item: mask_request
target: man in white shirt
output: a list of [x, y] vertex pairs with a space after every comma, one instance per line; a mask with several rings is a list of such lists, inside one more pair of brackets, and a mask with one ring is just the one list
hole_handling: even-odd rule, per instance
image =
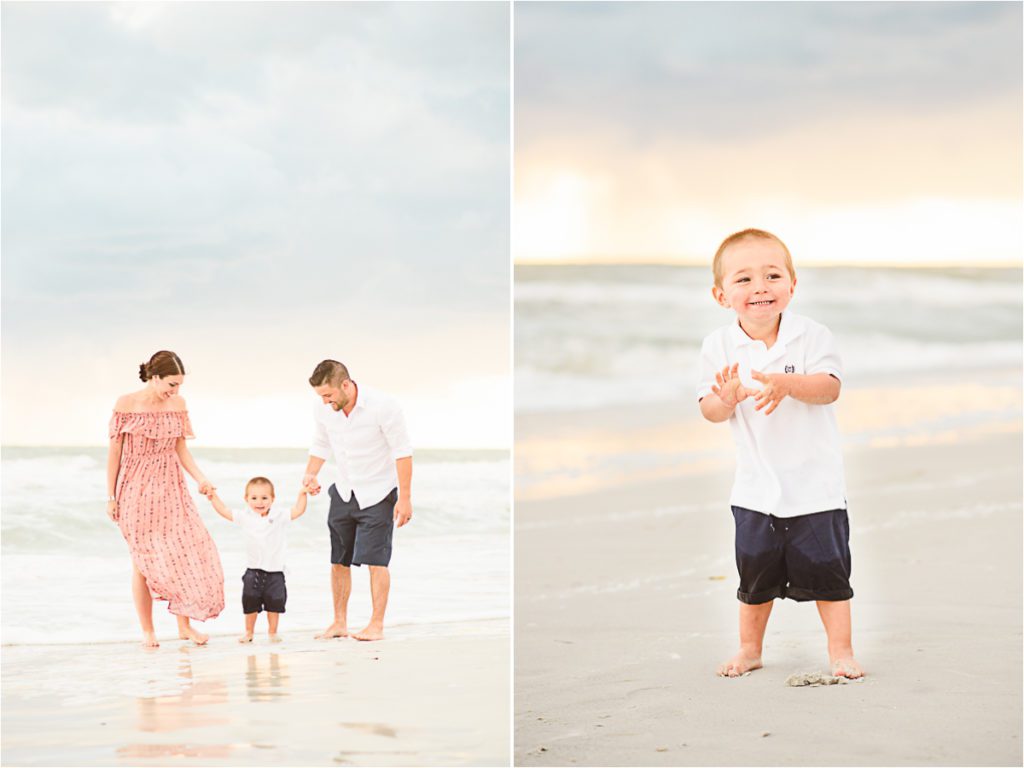
[[[334, 457], [338, 480], [328, 489], [331, 500], [328, 522], [331, 540], [332, 586], [334, 621], [317, 638], [351, 637], [366, 641], [383, 639], [383, 623], [390, 586], [389, 564], [391, 556], [393, 526], [404, 526], [412, 518], [411, 495], [412, 453], [402, 412], [396, 401], [387, 395], [355, 384], [343, 363], [325, 359], [316, 368], [308, 381], [321, 400], [314, 410], [315, 432], [303, 484], [312, 496], [320, 492], [317, 474], [327, 459]], [[369, 625], [359, 632], [349, 633], [347, 627], [347, 605], [351, 589], [351, 569], [352, 564], [369, 566], [373, 612]]]

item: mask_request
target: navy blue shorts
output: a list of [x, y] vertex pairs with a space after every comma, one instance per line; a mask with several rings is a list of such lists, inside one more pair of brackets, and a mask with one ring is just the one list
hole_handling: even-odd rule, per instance
[[333, 483], [329, 488], [330, 505], [328, 517], [331, 545], [331, 563], [347, 566], [359, 565], [387, 566], [391, 560], [394, 519], [394, 508], [397, 501], [397, 488], [392, 490], [382, 501], [364, 509], [360, 509], [354, 491], [349, 501], [343, 501]]
[[278, 613], [284, 613], [287, 596], [284, 572], [269, 572], [258, 569], [247, 569], [242, 578], [243, 582], [242, 601], [244, 614], [258, 613], [263, 610]]
[[740, 581], [737, 597], [742, 602], [749, 604], [762, 604], [777, 598], [787, 598], [797, 601], [840, 601], [852, 598], [854, 594], [850, 586], [851, 558], [849, 547], [849, 524], [846, 510], [840, 509], [793, 517], [781, 518], [734, 506], [732, 510], [736, 525], [735, 549]]

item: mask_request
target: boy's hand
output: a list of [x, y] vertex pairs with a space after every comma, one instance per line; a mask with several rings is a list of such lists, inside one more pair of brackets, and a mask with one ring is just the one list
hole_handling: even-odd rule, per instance
[[758, 371], [751, 371], [751, 376], [765, 386], [754, 394], [756, 403], [755, 410], [760, 410], [766, 406], [765, 416], [771, 414], [783, 399], [790, 394], [785, 374], [764, 374]]
[[735, 363], [732, 367], [726, 366], [722, 371], [715, 374], [716, 385], [712, 385], [712, 391], [727, 407], [734, 408], [754, 392], [744, 387], [739, 377], [738, 370], [739, 363]]
[[205, 496], [210, 500], [215, 494], [216, 488], [208, 480], [204, 479], [198, 484], [198, 493]]

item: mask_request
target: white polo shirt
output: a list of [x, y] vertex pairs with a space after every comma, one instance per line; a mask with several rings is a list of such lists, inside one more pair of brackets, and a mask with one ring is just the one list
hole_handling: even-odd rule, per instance
[[411, 456], [412, 452], [402, 411], [393, 397], [359, 385], [355, 406], [347, 416], [343, 410], [336, 411], [328, 404], [318, 403], [314, 409], [315, 430], [310, 455], [327, 460], [333, 456], [337, 470], [336, 488], [342, 499], [348, 501], [354, 491], [361, 509], [374, 505], [384, 499], [398, 484], [395, 460]]
[[[737, 470], [729, 504], [780, 517], [791, 517], [847, 507], [840, 437], [833, 405], [810, 405], [787, 396], [770, 415], [755, 410], [755, 398], [749, 397], [738, 405], [729, 421], [737, 450]], [[716, 372], [738, 362], [740, 378], [744, 386], [760, 389], [762, 385], [751, 377], [751, 369], [765, 373], [830, 374], [842, 380], [842, 366], [831, 332], [822, 324], [787, 311], [782, 316], [777, 341], [769, 350], [762, 341], [751, 339], [741, 328], [738, 321], [717, 330], [703, 340], [697, 398], [711, 394]]]
[[242, 530], [246, 545], [247, 568], [253, 568], [271, 572], [285, 572], [286, 541], [286, 530], [291, 520], [291, 509], [270, 509], [265, 517], [246, 507], [239, 511], [232, 510], [232, 519]]

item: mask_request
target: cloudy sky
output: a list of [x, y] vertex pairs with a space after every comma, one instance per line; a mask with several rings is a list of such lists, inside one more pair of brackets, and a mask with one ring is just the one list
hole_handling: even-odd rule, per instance
[[104, 444], [108, 412], [117, 395], [140, 386], [136, 366], [159, 348], [177, 351], [190, 373], [184, 389], [198, 434], [206, 445], [304, 445], [310, 435], [313, 394], [305, 381], [317, 361], [329, 357], [345, 361], [357, 382], [387, 390], [403, 401], [416, 445], [424, 447], [501, 447], [509, 445], [509, 7], [500, 3], [288, 3], [4, 3], [2, 20], [3, 436], [4, 444]]
[[1021, 3], [698, 2], [694, 3], [519, 3], [516, 8], [515, 63], [515, 260], [672, 260], [706, 262], [726, 234], [752, 225], [777, 231], [801, 262], [890, 263], [1019, 263], [1022, 246], [1021, 179]]

